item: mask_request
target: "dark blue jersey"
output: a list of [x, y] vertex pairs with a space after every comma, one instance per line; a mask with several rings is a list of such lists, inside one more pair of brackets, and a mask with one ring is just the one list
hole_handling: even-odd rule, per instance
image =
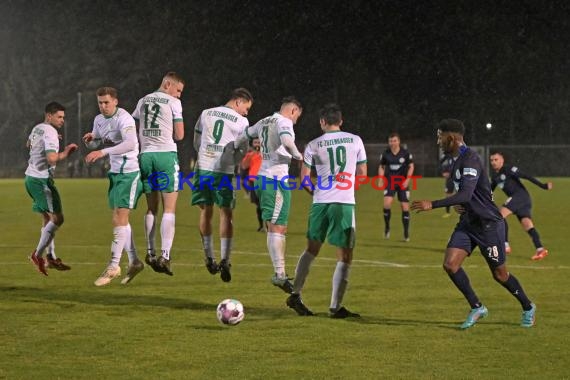
[[544, 189], [547, 189], [547, 184], [545, 184], [533, 177], [521, 172], [516, 166], [503, 165], [503, 167], [497, 172], [492, 173], [491, 184], [492, 191], [497, 187], [501, 188], [507, 196], [511, 197], [517, 195], [524, 195], [529, 196], [528, 192], [520, 180], [521, 178], [526, 179], [538, 186]]
[[401, 148], [395, 156], [389, 148], [380, 156], [380, 165], [384, 166], [385, 176], [388, 178], [395, 175], [402, 176], [407, 176], [408, 169], [410, 164], [413, 163], [413, 158], [411, 154], [405, 149]]
[[464, 145], [460, 147], [459, 156], [455, 159], [450, 173], [454, 182], [456, 193], [450, 197], [432, 202], [432, 207], [436, 208], [449, 206], [460, 205], [466, 210], [461, 216], [460, 222], [465, 223], [477, 227], [483, 226], [486, 222], [502, 220], [502, 217], [492, 198], [491, 186], [480, 157], [477, 153]]

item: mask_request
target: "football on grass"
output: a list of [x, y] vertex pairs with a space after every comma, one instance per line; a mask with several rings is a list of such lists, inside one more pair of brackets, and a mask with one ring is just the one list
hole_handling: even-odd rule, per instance
[[221, 301], [217, 307], [217, 317], [220, 322], [227, 325], [237, 325], [243, 320], [245, 315], [243, 306], [241, 302], [237, 300], [233, 299], [226, 299]]

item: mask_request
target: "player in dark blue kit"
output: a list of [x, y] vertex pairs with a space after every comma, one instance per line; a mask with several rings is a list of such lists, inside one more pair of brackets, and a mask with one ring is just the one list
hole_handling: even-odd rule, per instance
[[[451, 196], [455, 190], [452, 175], [451, 177], [450, 172], [454, 162], [452, 157], [447, 154], [443, 154], [440, 160], [440, 166], [441, 174], [445, 179], [444, 191], [447, 197]], [[450, 210], [450, 206], [445, 206], [446, 211], [443, 217], [447, 218], [451, 216]]]
[[493, 200], [490, 183], [479, 155], [464, 144], [463, 138], [465, 127], [461, 121], [453, 119], [445, 119], [438, 124], [438, 142], [443, 152], [452, 155], [454, 162], [451, 172], [457, 193], [447, 198], [435, 201], [423, 200], [412, 202], [412, 209], [419, 212], [447, 206], [455, 206], [461, 215], [448, 243], [444, 259], [443, 267], [452, 281], [465, 297], [471, 308], [466, 320], [459, 328], [464, 329], [470, 328], [480, 319], [488, 315], [488, 310], [480, 301], [471, 286], [468, 276], [461, 266], [465, 258], [469, 256], [474, 248], [478, 246], [492, 272], [494, 279], [509, 291], [520, 303], [523, 309], [521, 324], [524, 328], [534, 326], [536, 307], [528, 298], [516, 277], [507, 270], [504, 241], [505, 237], [505, 222]]
[[[504, 157], [501, 153], [497, 152], [490, 155], [490, 164], [494, 172], [491, 175], [491, 187], [493, 192], [497, 186], [503, 190], [505, 194], [509, 197], [501, 207], [500, 212], [505, 219], [511, 214], [515, 214], [519, 220], [523, 228], [530, 236], [535, 246], [535, 254], [530, 258], [533, 260], [541, 260], [548, 255], [548, 250], [543, 246], [538, 233], [534, 227], [531, 217], [532, 202], [529, 193], [521, 182], [521, 178], [526, 179], [545, 190], [550, 190], [553, 186], [552, 182], [543, 183], [535, 178], [520, 171], [517, 167], [504, 164]], [[510, 253], [510, 247], [508, 241], [508, 226], [506, 232], [506, 247], [507, 253]]]
[[378, 184], [378, 186], [385, 186], [384, 194], [383, 211], [385, 226], [384, 236], [387, 240], [390, 236], [390, 228], [391, 206], [396, 193], [401, 204], [402, 214], [402, 221], [404, 229], [404, 241], [409, 241], [409, 225], [410, 221], [409, 202], [409, 182], [414, 170], [413, 157], [407, 150], [400, 147], [400, 136], [396, 133], [390, 133], [388, 140], [389, 148], [380, 156], [380, 164], [378, 170], [378, 175], [382, 178], [386, 178], [387, 182]]

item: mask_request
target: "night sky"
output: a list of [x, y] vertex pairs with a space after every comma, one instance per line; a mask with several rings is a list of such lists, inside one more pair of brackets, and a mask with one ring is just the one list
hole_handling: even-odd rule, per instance
[[[6, 151], [14, 150], [14, 128], [22, 142], [33, 125], [41, 119], [44, 105], [54, 99], [68, 106], [67, 123], [69, 138], [89, 130], [97, 110], [94, 89], [107, 84], [119, 89], [121, 106], [131, 111], [139, 98], [156, 88], [166, 70], [178, 71], [187, 81], [182, 100], [189, 144], [193, 126], [200, 110], [223, 103], [232, 88], [242, 86], [250, 89], [256, 99], [249, 118], [252, 123], [277, 109], [282, 97], [293, 94], [303, 102], [306, 110], [296, 129], [299, 141], [318, 136], [317, 111], [322, 104], [336, 100], [344, 110], [345, 129], [360, 134], [366, 142], [384, 142], [389, 131], [398, 131], [407, 139], [433, 138], [434, 123], [450, 116], [466, 121], [470, 143], [570, 143], [570, 57], [570, 5], [565, 1], [331, 1], [323, 2], [301, 1], [4, 1], [0, 2], [0, 142]], [[77, 116], [77, 92], [82, 94], [82, 114]], [[492, 134], [484, 132], [487, 121], [495, 126]]]

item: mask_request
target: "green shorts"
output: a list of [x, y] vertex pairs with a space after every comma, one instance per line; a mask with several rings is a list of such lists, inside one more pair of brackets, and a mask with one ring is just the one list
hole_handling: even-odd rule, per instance
[[60, 196], [52, 178], [39, 178], [27, 176], [25, 178], [25, 186], [28, 193], [33, 200], [33, 204], [32, 211], [42, 213], [46, 212], [53, 213], [62, 213], [62, 206]]
[[191, 202], [192, 205], [212, 205], [216, 204], [220, 207], [231, 208], [232, 210], [235, 206], [235, 195], [233, 181], [234, 175], [203, 170], [198, 169], [194, 174], [192, 181], [193, 188]]
[[262, 211], [262, 218], [264, 221], [268, 221], [276, 225], [287, 225], [291, 203], [291, 190], [284, 187], [281, 181], [266, 177], [258, 176], [255, 182], [256, 187], [255, 191], [259, 199], [260, 206]]
[[142, 184], [140, 178], [140, 171], [128, 173], [108, 173], [109, 182], [108, 197], [108, 201], [110, 209], [121, 208], [135, 209], [139, 198], [142, 193]]
[[169, 193], [178, 191], [179, 183], [179, 165], [177, 152], [146, 152], [139, 155], [139, 161], [142, 184], [144, 193], [150, 193], [154, 191], [159, 191]]
[[323, 242], [328, 235], [328, 242], [332, 245], [342, 248], [353, 248], [355, 244], [355, 206], [351, 204], [331, 203], [319, 203], [312, 204], [309, 215], [307, 238], [314, 241]]

